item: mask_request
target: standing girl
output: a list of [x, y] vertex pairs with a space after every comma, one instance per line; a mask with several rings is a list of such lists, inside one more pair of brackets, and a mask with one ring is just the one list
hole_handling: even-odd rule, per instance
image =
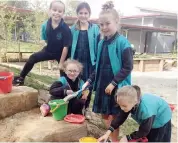
[[[95, 81], [95, 86], [96, 90], [94, 102], [93, 107], [93, 112], [102, 114], [103, 119], [105, 119], [106, 126], [109, 127], [109, 126], [111, 122], [120, 111], [121, 109], [118, 107], [116, 107], [116, 103], [114, 99], [114, 94], [117, 88], [119, 88], [125, 85], [130, 85], [131, 83], [131, 75], [130, 75], [133, 68], [133, 58], [131, 46], [127, 39], [123, 36], [118, 33], [119, 17], [117, 11], [113, 8], [114, 6], [112, 2], [106, 2], [108, 3], [104, 4], [101, 12], [99, 16], [99, 20], [101, 32], [104, 37], [104, 39], [99, 42], [98, 47], [96, 65], [96, 70], [90, 77], [84, 85], [83, 88], [94, 81]], [[111, 134], [111, 138], [113, 142], [117, 141], [118, 139], [118, 134], [119, 130], [117, 129]]]
[[13, 83], [15, 85], [23, 85], [24, 83], [25, 78], [29, 72], [30, 72], [34, 65], [35, 64], [42, 61], [52, 60], [56, 60], [61, 64], [63, 63], [67, 56], [68, 51], [68, 47], [71, 46], [71, 41], [72, 37], [71, 36], [71, 32], [67, 24], [64, 22], [63, 17], [65, 10], [65, 6], [63, 2], [58, 0], [53, 0], [55, 1], [51, 2], [49, 12], [50, 18], [42, 24], [41, 39], [42, 39], [41, 43], [45, 43], [43, 45], [47, 44], [42, 50], [38, 52], [31, 55], [20, 74], [20, 76], [15, 77]]
[[[49, 92], [52, 95], [50, 100], [61, 99], [62, 99], [68, 95], [81, 89], [84, 83], [84, 81], [79, 78], [79, 76], [82, 71], [83, 66], [82, 65], [81, 63], [75, 60], [72, 60], [68, 59], [68, 60], [64, 62], [63, 68], [65, 73], [64, 76], [62, 76], [56, 81], [51, 85]], [[84, 99], [87, 93], [88, 92], [83, 92], [76, 97], [70, 100], [69, 102], [68, 109], [68, 113], [78, 114], [82, 114], [82, 110], [84, 106], [85, 102], [85, 99]], [[45, 116], [49, 113], [49, 105], [47, 104], [43, 104], [40, 108], [42, 115]]]
[[[71, 30], [72, 34], [73, 42], [72, 40], [71, 57], [72, 59], [76, 59], [83, 64], [84, 67], [81, 77], [85, 82], [89, 77], [89, 76], [92, 72], [94, 68], [96, 59], [97, 41], [97, 40], [99, 33], [99, 27], [95, 24], [89, 22], [89, 18], [91, 14], [91, 10], [89, 4], [85, 2], [83, 2], [79, 4], [76, 10], [77, 16], [78, 16], [78, 20], [76, 24], [72, 26]], [[87, 99], [85, 106], [85, 108], [88, 108], [90, 101], [92, 92], [92, 89], [90, 89], [90, 92]]]

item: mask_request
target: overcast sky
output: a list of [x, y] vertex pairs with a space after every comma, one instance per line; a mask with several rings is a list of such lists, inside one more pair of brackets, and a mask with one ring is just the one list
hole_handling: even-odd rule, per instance
[[[165, 10], [168, 11], [173, 11], [178, 12], [178, 0], [113, 0], [116, 9], [119, 10], [125, 14], [123, 15], [132, 15], [140, 13], [138, 12], [140, 11], [136, 8], [137, 6], [142, 7], [152, 8]], [[97, 17], [101, 9], [101, 5], [107, 0], [84, 0], [86, 1], [90, 4], [92, 11], [92, 17]]]
[[[132, 15], [134, 15], [139, 14], [139, 10], [136, 8], [137, 6], [141, 7], [152, 8], [159, 9], [163, 10], [177, 12], [178, 14], [178, 0], [113, 0], [114, 4], [115, 4], [115, 8], [123, 13], [124, 13], [125, 16]], [[108, 0], [83, 0], [89, 3], [91, 8], [92, 12], [91, 18], [97, 18], [101, 9], [102, 4], [106, 2]], [[52, 0], [48, 0], [49, 4]], [[64, 2], [67, 0], [61, 0]], [[29, 0], [32, 1], [36, 1], [34, 0]], [[66, 7], [67, 9], [67, 4]]]

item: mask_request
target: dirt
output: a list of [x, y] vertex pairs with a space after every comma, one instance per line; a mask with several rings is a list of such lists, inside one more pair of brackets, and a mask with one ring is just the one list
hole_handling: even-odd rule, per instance
[[[172, 103], [176, 105], [177, 107], [177, 80], [178, 74], [177, 76], [178, 70], [178, 69], [173, 69], [172, 71], [164, 72], [156, 72], [144, 73], [140, 73], [138, 72], [133, 74], [132, 83], [140, 86], [142, 90], [143, 93], [152, 93], [162, 97], [163, 98], [169, 103]], [[177, 111], [176, 109], [173, 113], [171, 121], [172, 123], [172, 132], [171, 141], [173, 142], [177, 142]]]
[[22, 112], [14, 115], [14, 116], [9, 117], [2, 120], [0, 120], [0, 141], [7, 142], [14, 142], [20, 138], [20, 136], [23, 136], [30, 128], [34, 128], [32, 127], [36, 125], [34, 124], [32, 125], [30, 124], [32, 120], [36, 120], [34, 119], [39, 118], [40, 113], [39, 108], [36, 108], [26, 112]]
[[[159, 96], [163, 97], [168, 103], [172, 103], [176, 104], [177, 98], [177, 72], [169, 73], [160, 73], [156, 72], [154, 73], [134, 73], [132, 82], [135, 84], [139, 85], [144, 93], [147, 92], [156, 94]], [[35, 119], [40, 118], [41, 118], [39, 110], [39, 108], [36, 108], [30, 111], [24, 112], [23, 112], [16, 114], [13, 116], [0, 120], [0, 141], [9, 142], [13, 142], [18, 141], [20, 137], [26, 134], [28, 130], [30, 130], [36, 125], [35, 122], [39, 122], [39, 121]], [[177, 111], [176, 109], [173, 113], [172, 122], [172, 142], [177, 142]]]
[[46, 117], [42, 117], [40, 113], [39, 108], [35, 108], [30, 111], [22, 112], [10, 117], [0, 120], [0, 141], [5, 142], [59, 142], [57, 141], [64, 142], [74, 142], [78, 141], [81, 137], [87, 136], [87, 126], [86, 122], [82, 124], [74, 124], [68, 123], [64, 121], [58, 121], [54, 120], [52, 116], [50, 115]]

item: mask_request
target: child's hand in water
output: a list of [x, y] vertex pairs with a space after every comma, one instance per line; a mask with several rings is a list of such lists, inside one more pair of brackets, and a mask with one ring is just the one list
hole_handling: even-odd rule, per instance
[[111, 133], [112, 132], [108, 130], [105, 134], [98, 139], [98, 142], [104, 142], [105, 143], [109, 137]]
[[73, 94], [71, 93], [75, 93], [71, 90], [67, 90], [66, 93], [68, 95]]
[[123, 136], [119, 142], [128, 142], [127, 138], [126, 137], [125, 135], [124, 138]]
[[106, 94], [111, 95], [112, 92], [115, 87], [111, 82], [106, 88], [105, 91]]

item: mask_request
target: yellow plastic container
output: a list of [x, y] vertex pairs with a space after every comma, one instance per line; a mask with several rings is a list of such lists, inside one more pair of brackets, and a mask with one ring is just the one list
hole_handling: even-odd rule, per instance
[[97, 142], [97, 139], [92, 137], [82, 137], [84, 138], [80, 138], [79, 141], [80, 143], [93, 142]]

